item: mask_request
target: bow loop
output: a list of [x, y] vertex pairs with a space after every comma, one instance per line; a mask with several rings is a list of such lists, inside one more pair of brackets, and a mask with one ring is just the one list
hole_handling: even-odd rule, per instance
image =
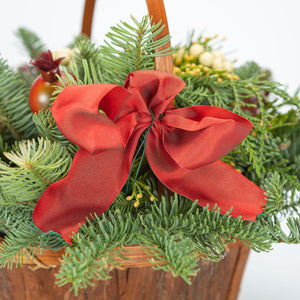
[[[67, 87], [57, 98], [51, 108], [51, 111], [58, 127], [67, 139], [91, 153], [112, 149], [123, 149], [125, 143], [122, 138], [119, 128], [111, 118], [114, 118], [117, 113], [129, 97], [128, 91], [121, 87], [116, 85], [104, 85], [97, 84], [93, 85], [72, 85]], [[116, 106], [112, 110], [106, 109], [107, 114], [99, 113], [99, 108], [100, 104], [103, 99], [111, 100], [112, 97]]]
[[185, 168], [193, 170], [216, 161], [222, 158], [234, 149], [249, 133], [252, 128], [252, 124], [248, 120], [222, 108], [206, 106], [197, 106], [189, 108], [170, 110], [166, 112], [161, 120], [165, 126], [161, 137], [165, 149], [174, 160], [180, 165]]

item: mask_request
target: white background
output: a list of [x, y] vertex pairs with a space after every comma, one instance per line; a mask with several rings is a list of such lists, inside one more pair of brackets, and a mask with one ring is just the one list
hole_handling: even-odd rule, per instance
[[[224, 51], [229, 59], [238, 59], [237, 66], [251, 59], [263, 66], [272, 70], [274, 80], [278, 81], [285, 85], [290, 93], [294, 93], [300, 84], [300, 78], [299, 74], [300, 66], [299, 1], [291, 0], [280, 1], [256, 0], [249, 1], [227, 0], [193, 1], [165, 0], [171, 35], [173, 45], [184, 41], [188, 32], [195, 28], [197, 34], [205, 30], [206, 36], [217, 34], [221, 37], [228, 37], [224, 47]], [[43, 40], [51, 50], [63, 49], [80, 32], [84, 0], [53, 0], [49, 1], [33, 0], [2, 0], [0, 8], [0, 52], [8, 61], [10, 65], [16, 66], [27, 61], [14, 34], [15, 30], [20, 26], [24, 26], [36, 32]], [[248, 262], [240, 294], [239, 300], [281, 299], [296, 300], [300, 299], [299, 271], [300, 267], [300, 246], [275, 245], [274, 250], [270, 253], [257, 254], [252, 252]], [[120, 20], [129, 21], [131, 14], [139, 19], [147, 13], [145, 0], [98, 0], [96, 6], [92, 39], [100, 44], [110, 26], [117, 24]]]

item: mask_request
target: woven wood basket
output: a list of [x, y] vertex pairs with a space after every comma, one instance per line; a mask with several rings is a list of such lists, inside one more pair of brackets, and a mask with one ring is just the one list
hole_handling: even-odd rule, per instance
[[[122, 261], [122, 269], [112, 271], [112, 279], [102, 282], [95, 282], [94, 286], [80, 292], [79, 296], [75, 297], [69, 290], [70, 286], [59, 287], [55, 286], [55, 279], [54, 275], [58, 270], [64, 250], [54, 252], [50, 250], [44, 250], [42, 255], [36, 256], [33, 260], [29, 260], [23, 268], [9, 270], [0, 268], [0, 300], [18, 300], [53, 299], [57, 300], [64, 299], [97, 299], [110, 300], [114, 299], [131, 300], [147, 299], [164, 300], [197, 299], [210, 300], [232, 300], [237, 299], [240, 284], [249, 252], [249, 248], [240, 242], [228, 245], [226, 257], [222, 261], [217, 263], [201, 260], [199, 266], [201, 270], [196, 277], [192, 279], [192, 285], [188, 285], [181, 278], [173, 278], [171, 274], [153, 270], [149, 261], [149, 256], [139, 245], [125, 246], [124, 254], [129, 260]], [[146, 0], [149, 14], [153, 23], [161, 21], [165, 27], [157, 39], [169, 34], [169, 30], [163, 0]], [[82, 32], [90, 37], [95, 0], [86, 0], [82, 25]], [[155, 62], [156, 70], [173, 73], [173, 63], [171, 55], [157, 58]], [[170, 43], [164, 47], [169, 47]]]

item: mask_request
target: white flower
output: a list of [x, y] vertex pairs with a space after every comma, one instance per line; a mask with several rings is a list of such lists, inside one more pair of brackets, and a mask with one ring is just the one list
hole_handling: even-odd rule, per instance
[[204, 65], [205, 66], [210, 67], [212, 65], [214, 57], [213, 56], [210, 52], [204, 52], [204, 53], [200, 55], [199, 60], [200, 64]]
[[202, 45], [198, 44], [193, 44], [190, 48], [189, 52], [191, 56], [198, 57], [199, 57], [200, 54], [204, 52], [204, 47]]
[[223, 53], [220, 51], [214, 51], [212, 54], [214, 58], [215, 59], [219, 59], [223, 61], [224, 61], [225, 58]]
[[65, 66], [69, 64], [71, 60], [74, 55], [73, 50], [69, 48], [64, 48], [66, 49], [54, 51], [52, 54], [53, 60], [60, 59], [58, 58], [64, 57], [63, 62], [62, 60], [61, 65], [65, 65]]
[[231, 62], [227, 61], [226, 60], [223, 64], [224, 69], [228, 72], [233, 72], [234, 68]]
[[215, 58], [213, 61], [212, 66], [212, 68], [216, 70], [220, 70], [224, 69], [224, 65], [223, 60], [219, 58]]

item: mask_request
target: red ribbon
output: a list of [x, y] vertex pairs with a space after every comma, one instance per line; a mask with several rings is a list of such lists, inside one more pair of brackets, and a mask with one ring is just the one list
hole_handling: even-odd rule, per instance
[[[34, 223], [44, 232], [51, 230], [61, 234], [66, 241], [71, 243], [72, 236], [92, 213], [101, 214], [107, 209], [126, 183], [138, 141], [143, 132], [147, 132], [145, 152], [150, 166], [157, 178], [169, 189], [192, 200], [198, 200], [201, 206], [209, 204], [211, 208], [217, 204], [223, 214], [233, 207], [231, 215], [235, 217], [241, 216], [246, 220], [254, 221], [257, 215], [262, 213], [266, 201], [264, 191], [233, 169], [219, 160], [228, 153], [247, 136], [252, 128], [252, 124], [247, 119], [219, 107], [199, 106], [177, 109], [172, 104], [174, 98], [186, 85], [181, 79], [171, 74], [154, 71], [136, 71], [129, 75], [123, 87], [111, 84], [73, 85], [63, 90], [54, 102], [51, 110], [58, 127], [67, 139], [81, 147], [74, 159], [68, 175], [61, 180], [49, 186], [39, 200], [33, 214]], [[99, 114], [99, 108], [105, 112]]]

